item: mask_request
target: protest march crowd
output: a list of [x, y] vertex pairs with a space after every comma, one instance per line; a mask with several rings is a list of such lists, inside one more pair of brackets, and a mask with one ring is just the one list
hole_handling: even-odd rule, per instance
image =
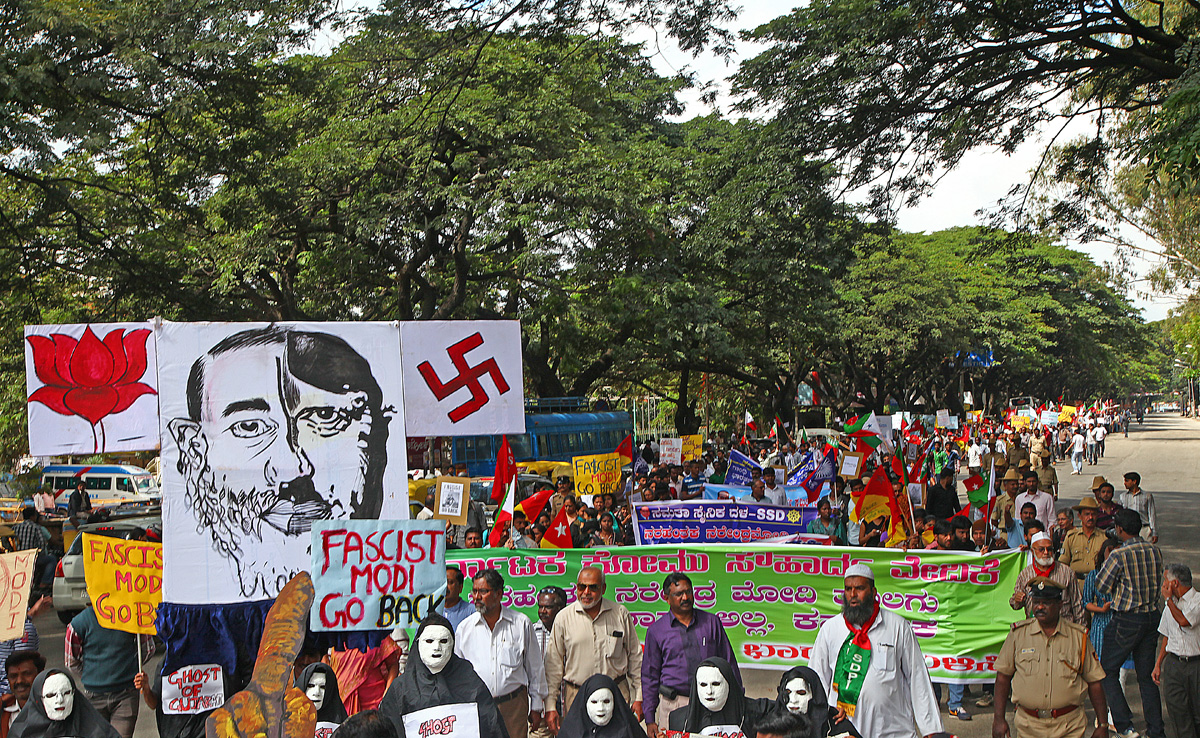
[[[1195, 737], [1200, 729], [1200, 604], [1188, 567], [1163, 561], [1154, 498], [1136, 471], [1123, 471], [1119, 485], [1097, 474], [1084, 500], [1059, 499], [1058, 469], [1077, 474], [1102, 462], [1109, 434], [1128, 435], [1132, 416], [1118, 408], [1097, 406], [1061, 415], [1055, 424], [1012, 416], [996, 423], [978, 417], [958, 431], [906, 421], [894, 433], [881, 432], [875, 415], [851, 419], [838, 437], [789, 438], [778, 422], [768, 444], [732, 437], [728, 450], [711, 445], [680, 465], [661, 463], [654, 440], [631, 452], [622, 491], [580, 499], [569, 476], [515, 504], [506, 500], [489, 531], [483, 506], [472, 502], [465, 525], [447, 526], [447, 549], [601, 548], [634, 545], [633, 506], [659, 502], [731, 497], [731, 488], [755, 505], [816, 507], [805, 539], [843, 546], [979, 553], [1018, 549], [1029, 553], [1008, 604], [1028, 618], [1014, 623], [994, 663], [994, 680], [970, 696], [967, 683], [934, 684], [910, 621], [882, 607], [872, 567], [855, 563], [842, 573], [841, 615], [825, 619], [807, 655], [780, 675], [775, 698], [750, 698], [742, 685], [741, 667], [721, 619], [699, 606], [689, 575], [671, 572], [660, 583], [667, 609], [640, 635], [628, 608], [611, 598], [603, 568], [583, 565], [574, 579], [539, 582], [536, 621], [505, 604], [505, 576], [494, 567], [471, 571], [469, 600], [462, 597], [468, 577], [452, 559], [447, 562], [445, 597], [412, 633], [399, 627], [373, 648], [336, 650], [305, 643], [280, 677], [304, 694], [318, 714], [314, 736], [413, 738], [468, 735], [489, 738], [718, 735], [733, 738], [905, 738], [943, 734], [941, 691], [947, 686], [946, 715], [971, 721], [969, 706], [992, 709], [995, 738], [1010, 734], [1008, 707], [1021, 738], [1076, 736], [1139, 738], [1125, 694], [1127, 672], [1135, 673], [1148, 738], [1165, 738], [1163, 703], [1175, 737]], [[153, 639], [99, 627], [90, 607], [67, 628], [65, 669], [47, 669], [29, 619], [25, 637], [3, 644], [6, 708], [0, 715], [0, 737], [131, 738], [140, 701], [153, 710], [163, 738], [204, 736], [212, 710], [177, 711], [170, 705], [213, 697], [217, 707], [241, 687], [219, 669], [153, 677], [142, 669]], [[1090, 726], [1083, 708], [1086, 699], [1096, 718]], [[844, 458], [858, 459], [849, 474]]]

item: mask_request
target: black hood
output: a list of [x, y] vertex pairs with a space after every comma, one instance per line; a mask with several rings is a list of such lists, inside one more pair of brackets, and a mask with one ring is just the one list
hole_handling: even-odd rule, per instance
[[341, 697], [336, 675], [331, 666], [321, 662], [317, 662], [305, 667], [296, 680], [294, 686], [302, 691], [307, 691], [307, 686], [313, 674], [320, 672], [326, 675], [326, 692], [322, 706], [317, 712], [317, 721], [340, 724], [346, 720], [348, 715]]
[[[622, 694], [617, 684], [612, 678], [602, 674], [595, 674], [584, 681], [563, 721], [557, 738], [646, 738], [646, 734]], [[614, 696], [614, 711], [610, 722], [604, 726], [598, 726], [593, 723], [587, 713], [586, 707], [589, 696], [602, 689], [609, 689]]]
[[[98, 712], [83, 693], [75, 679], [67, 672], [61, 669], [46, 669], [35, 678], [29, 700], [13, 720], [8, 734], [9, 738], [120, 738], [119, 734]], [[72, 713], [61, 721], [51, 720], [45, 712], [41, 695], [46, 678], [55, 674], [65, 674], [75, 690]]]

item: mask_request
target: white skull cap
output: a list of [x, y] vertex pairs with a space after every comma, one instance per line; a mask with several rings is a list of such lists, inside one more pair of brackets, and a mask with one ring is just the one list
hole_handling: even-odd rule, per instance
[[875, 577], [873, 571], [865, 564], [858, 563], [851, 566], [847, 569], [844, 575], [844, 579], [852, 577], [864, 577], [874, 582]]
[[1040, 541], [1049, 541], [1054, 542], [1051, 536], [1042, 531], [1039, 531], [1032, 536], [1030, 541], [1031, 545]]

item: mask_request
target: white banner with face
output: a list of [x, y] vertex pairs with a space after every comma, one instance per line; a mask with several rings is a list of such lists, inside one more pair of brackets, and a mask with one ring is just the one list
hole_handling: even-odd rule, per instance
[[273, 598], [296, 572], [309, 568], [310, 532], [314, 520], [408, 518], [403, 392], [398, 323], [164, 323], [157, 328], [161, 417], [164, 537], [164, 600], [176, 603], [232, 602]]
[[523, 377], [520, 325], [518, 321], [408, 321], [401, 323], [405, 400], [405, 428], [408, 436], [459, 436], [525, 433]]
[[25, 350], [30, 453], [36, 456], [47, 456], [158, 449], [159, 445], [156, 358], [155, 343], [150, 322], [109, 324], [43, 325], [25, 326]]

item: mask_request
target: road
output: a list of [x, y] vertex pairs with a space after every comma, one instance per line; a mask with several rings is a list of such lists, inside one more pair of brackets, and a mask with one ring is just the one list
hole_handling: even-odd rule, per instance
[[[1143, 488], [1155, 494], [1161, 531], [1159, 545], [1167, 562], [1183, 562], [1200, 576], [1200, 525], [1200, 516], [1196, 515], [1195, 506], [1198, 499], [1195, 482], [1200, 476], [1200, 422], [1171, 415], [1148, 415], [1143, 425], [1134, 424], [1127, 439], [1118, 434], [1109, 436], [1105, 457], [1095, 466], [1085, 466], [1082, 476], [1070, 475], [1070, 463], [1060, 463], [1057, 467], [1060, 479], [1060, 508], [1073, 505], [1089, 494], [1093, 475], [1103, 475], [1119, 489], [1124, 472], [1137, 470], [1143, 477]], [[969, 722], [950, 718], [944, 713], [945, 697], [943, 692], [943, 717], [947, 731], [966, 738], [985, 738], [991, 734], [991, 710], [974, 707], [973, 698], [968, 703], [976, 718]], [[52, 666], [61, 666], [64, 629], [52, 612], [40, 617], [36, 623], [42, 640], [41, 650]], [[774, 697], [779, 672], [745, 669], [747, 694], [752, 697]], [[153, 713], [142, 704], [135, 734], [135, 738], [155, 738], [157, 734]], [[1135, 728], [1143, 731], [1136, 682], [1132, 674], [1126, 692], [1135, 713]], [[155, 667], [157, 659], [148, 664], [148, 670]]]

